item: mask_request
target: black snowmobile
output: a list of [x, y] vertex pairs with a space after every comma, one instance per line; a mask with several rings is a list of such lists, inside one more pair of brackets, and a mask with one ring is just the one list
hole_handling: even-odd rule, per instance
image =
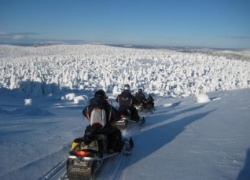
[[120, 120], [119, 120], [115, 122], [115, 126], [121, 130], [122, 130], [126, 129], [129, 122], [133, 123], [137, 123], [139, 125], [143, 125], [141, 124], [145, 123], [145, 119], [144, 117], [140, 117], [140, 120], [136, 121], [131, 119], [131, 114], [130, 110], [126, 109], [121, 109], [123, 110], [119, 110], [120, 114], [121, 115]]
[[[113, 153], [108, 153], [107, 150], [107, 136], [103, 134], [96, 134], [94, 135], [88, 134], [83, 137], [79, 138], [76, 138], [72, 143], [67, 162], [67, 179], [91, 179], [93, 178], [95, 174], [101, 166], [104, 160], [117, 155], [119, 154], [119, 152]], [[124, 142], [122, 151], [120, 153], [127, 155], [130, 155], [132, 151], [134, 144], [132, 138], [126, 139], [124, 137], [123, 142]]]
[[133, 106], [137, 109], [138, 113], [142, 114], [145, 113], [149, 113], [147, 112], [152, 113], [154, 112], [152, 111], [156, 109], [151, 105], [153, 104], [150, 104], [146, 103], [145, 105], [141, 103], [139, 104], [137, 104]]
[[145, 102], [143, 103], [145, 104], [141, 103], [134, 105], [138, 112], [142, 112], [146, 113], [148, 112], [153, 113], [153, 110], [155, 110], [154, 104], [154, 100], [152, 96], [149, 94], [149, 95]]
[[146, 102], [145, 107], [143, 107], [142, 111], [145, 113], [149, 113], [147, 112], [152, 113], [154, 112], [152, 111], [156, 109], [155, 108], [153, 104], [151, 103], [147, 103]]

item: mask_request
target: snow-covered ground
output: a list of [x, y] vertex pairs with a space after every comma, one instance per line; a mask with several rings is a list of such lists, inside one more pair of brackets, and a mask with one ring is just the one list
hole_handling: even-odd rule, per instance
[[71, 141], [75, 138], [82, 136], [87, 122], [80, 113], [96, 89], [103, 88], [108, 92], [110, 103], [118, 107], [114, 100], [120, 89], [126, 83], [130, 84], [134, 92], [138, 88], [143, 88], [146, 94], [151, 93], [155, 99], [156, 109], [153, 114], [144, 114], [146, 122], [142, 127], [132, 126], [124, 135], [133, 136], [135, 147], [132, 156], [119, 155], [107, 161], [97, 175], [97, 179], [183, 179], [187, 180], [214, 179], [250, 179], [250, 73], [250, 61], [244, 60], [249, 58], [249, 52], [216, 52], [212, 53], [196, 52], [180, 52], [163, 49], [142, 49], [122, 48], [97, 45], [58, 45], [38, 47], [24, 47], [0, 45], [0, 159], [0, 179], [58, 179], [65, 171], [65, 162]]

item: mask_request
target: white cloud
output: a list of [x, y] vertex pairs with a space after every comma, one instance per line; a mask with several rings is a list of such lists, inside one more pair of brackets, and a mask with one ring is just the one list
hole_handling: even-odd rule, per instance
[[6, 35], [7, 33], [0, 31], [0, 35]]
[[26, 37], [22, 35], [15, 35], [11, 37], [13, 38], [12, 39], [16, 40], [23, 39]]

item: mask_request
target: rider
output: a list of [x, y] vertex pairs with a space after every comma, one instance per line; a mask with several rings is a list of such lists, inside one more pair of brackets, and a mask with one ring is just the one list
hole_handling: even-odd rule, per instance
[[150, 107], [154, 109], [155, 108], [154, 105], [154, 100], [152, 96], [151, 95], [150, 93], [147, 98], [147, 103]]
[[137, 109], [133, 106], [138, 103], [137, 102], [136, 98], [131, 94], [130, 89], [130, 87], [127, 83], [125, 86], [124, 84], [124, 89], [122, 93], [117, 96], [116, 101], [117, 102], [119, 103], [119, 107], [118, 111], [120, 112], [124, 112], [124, 110], [130, 110], [131, 114], [131, 119], [135, 121], [139, 121], [140, 119]]
[[108, 103], [106, 94], [103, 90], [99, 90], [95, 92], [94, 97], [90, 100], [90, 104], [84, 108], [82, 112], [85, 117], [90, 121], [91, 113], [95, 107], [100, 108], [101, 108], [105, 110], [106, 118], [106, 123], [103, 128], [101, 126], [97, 124], [98, 125], [93, 124], [92, 126], [90, 125], [86, 127], [85, 134], [89, 132], [99, 134], [103, 134], [107, 135], [108, 139], [108, 151], [111, 152], [120, 152], [122, 149], [123, 144], [121, 132], [118, 128], [112, 126], [111, 123], [114, 121], [118, 120], [119, 115], [117, 114], [118, 112], [115, 108]]
[[135, 95], [136, 100], [137, 98], [138, 105], [142, 104], [144, 109], [146, 106], [147, 100], [145, 96], [142, 91], [142, 89], [138, 89], [138, 90]]

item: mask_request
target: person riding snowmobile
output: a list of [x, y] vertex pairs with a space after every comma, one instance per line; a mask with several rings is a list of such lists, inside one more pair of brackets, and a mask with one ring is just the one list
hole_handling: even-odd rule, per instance
[[142, 89], [138, 89], [138, 90], [135, 95], [136, 100], [137, 98], [138, 105], [142, 105], [143, 108], [147, 107], [146, 106], [147, 100], [145, 96], [142, 91]]
[[147, 98], [146, 104], [152, 108], [154, 109], [155, 108], [154, 105], [154, 100], [152, 96], [151, 95], [150, 93]]
[[87, 126], [85, 132], [85, 134], [90, 133], [103, 134], [107, 135], [108, 139], [108, 151], [111, 152], [119, 152], [122, 150], [123, 144], [122, 136], [121, 131], [117, 128], [111, 125], [112, 122], [118, 120], [119, 115], [117, 110], [112, 106], [108, 103], [106, 94], [103, 90], [99, 90], [95, 92], [94, 97], [90, 100], [90, 104], [84, 108], [82, 112], [85, 117], [89, 120], [90, 120], [91, 115], [92, 111], [96, 108], [104, 109], [105, 110], [106, 118], [106, 123], [103, 128], [100, 124], [95, 124]]
[[135, 97], [131, 94], [130, 89], [130, 87], [127, 83], [125, 86], [124, 84], [124, 89], [122, 93], [117, 96], [116, 101], [119, 105], [119, 109], [118, 110], [120, 113], [125, 111], [128, 110], [131, 112], [131, 119], [135, 121], [139, 121], [140, 119], [137, 109], [133, 106], [138, 103]]

